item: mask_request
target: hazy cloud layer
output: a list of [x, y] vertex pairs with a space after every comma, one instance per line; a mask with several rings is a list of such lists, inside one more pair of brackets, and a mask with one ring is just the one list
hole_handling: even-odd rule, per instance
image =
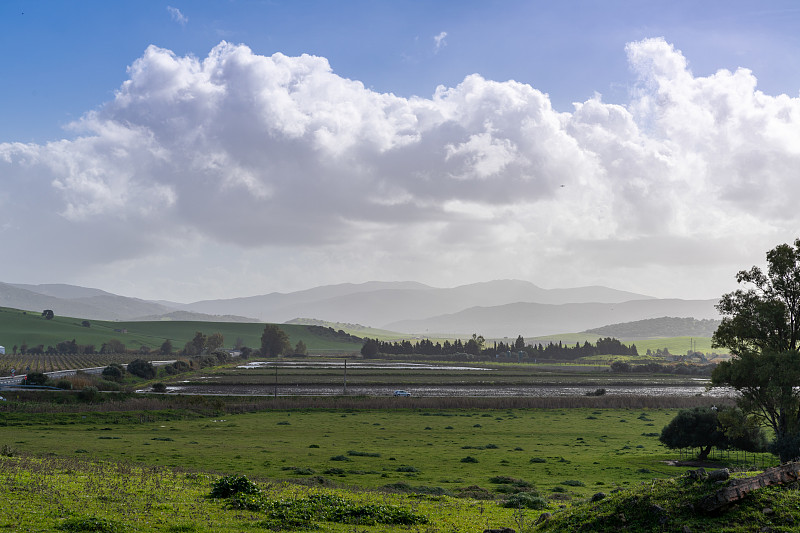
[[[110, 283], [120, 272], [144, 285], [143, 295], [172, 290], [166, 297], [203, 297], [201, 286], [219, 296], [308, 286], [339, 280], [414, 279], [443, 285], [504, 277], [523, 278], [547, 286], [599, 283], [661, 295], [679, 286], [701, 289], [761, 259], [766, 249], [795, 237], [800, 227], [795, 201], [800, 195], [800, 98], [759, 93], [754, 75], [745, 69], [695, 77], [682, 54], [660, 38], [630, 43], [626, 50], [635, 81], [628, 106], [606, 104], [598, 94], [567, 113], [554, 112], [547, 94], [515, 81], [496, 82], [472, 74], [456, 87], [439, 87], [431, 98], [402, 98], [369, 90], [362, 83], [337, 76], [323, 57], [256, 56], [247, 46], [221, 43], [205, 58], [181, 57], [152, 45], [129, 69], [129, 76], [110, 101], [72, 125], [75, 137], [43, 145], [0, 143], [0, 235], [12, 253], [38, 263], [62, 253], [61, 276], [42, 277], [40, 283], [91, 275]], [[21, 266], [7, 281], [30, 281]], [[445, 32], [436, 37], [437, 48], [444, 45]], [[696, 280], [703, 271], [714, 279]]]

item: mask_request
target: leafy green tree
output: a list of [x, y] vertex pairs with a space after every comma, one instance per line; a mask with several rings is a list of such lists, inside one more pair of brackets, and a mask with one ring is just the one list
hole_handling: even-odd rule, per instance
[[172, 355], [173, 350], [173, 346], [170, 340], [169, 339], [165, 339], [163, 343], [161, 345], [159, 350], [161, 355]]
[[202, 332], [198, 331], [195, 334], [194, 338], [190, 341], [192, 353], [188, 355], [198, 355], [202, 354], [206, 346], [207, 338]]
[[719, 429], [716, 411], [709, 408], [697, 408], [679, 411], [678, 415], [663, 429], [659, 439], [663, 444], [672, 449], [685, 448], [701, 448], [697, 458], [701, 460], [706, 459], [712, 448], [723, 443], [724, 439], [724, 432]]
[[740, 394], [737, 404], [746, 413], [755, 417], [774, 431], [775, 438], [771, 449], [784, 463], [800, 456], [800, 355], [798, 351], [800, 339], [800, 239], [796, 239], [794, 245], [782, 244], [767, 252], [767, 272], [755, 266], [736, 275], [737, 282], [746, 286], [733, 292], [723, 295], [717, 307], [723, 317], [720, 325], [713, 335], [712, 346], [728, 348], [733, 357], [730, 361], [720, 363], [712, 373], [712, 385], [734, 387]]
[[524, 349], [525, 347], [525, 343], [524, 338], [520, 335], [519, 335], [514, 344], [514, 346], [515, 350], [519, 351]]
[[220, 333], [215, 333], [208, 336], [206, 340], [205, 347], [208, 353], [212, 353], [223, 346], [224, 340], [224, 336]]
[[102, 345], [101, 349], [101, 353], [107, 354], [108, 353], [117, 354], [126, 352], [126, 346], [120, 340], [116, 339], [111, 339]]
[[291, 345], [285, 332], [276, 325], [272, 324], [266, 324], [261, 337], [261, 355], [269, 357], [276, 357], [284, 354], [291, 350]]
[[366, 339], [361, 349], [361, 355], [365, 358], [372, 358], [376, 356], [379, 352], [379, 346], [377, 341], [372, 339]]
[[294, 354], [301, 355], [307, 355], [307, 347], [305, 343], [301, 340], [299, 340], [296, 345], [294, 349]]
[[731, 409], [711, 407], [697, 407], [679, 411], [678, 415], [663, 429], [659, 440], [668, 447], [672, 449], [685, 448], [699, 448], [698, 460], [705, 460], [713, 447], [723, 448], [735, 448], [750, 451], [764, 451], [766, 443], [766, 439], [761, 428], [747, 421], [747, 417], [739, 409]]
[[47, 309], [43, 311], [41, 316], [47, 320], [52, 320], [54, 317], [54, 313], [51, 309]]

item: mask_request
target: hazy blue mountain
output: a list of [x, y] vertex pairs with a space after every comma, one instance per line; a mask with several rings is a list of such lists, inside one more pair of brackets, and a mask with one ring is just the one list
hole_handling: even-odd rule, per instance
[[40, 285], [0, 284], [0, 305], [39, 312], [50, 308], [57, 314], [93, 319], [122, 320], [160, 319], [209, 321], [222, 320], [256, 320], [281, 323], [300, 317], [330, 322], [355, 324], [410, 333], [480, 334], [491, 336], [541, 335], [581, 331], [610, 324], [667, 316], [682, 316], [700, 319], [718, 318], [711, 301], [658, 300], [649, 296], [598, 286], [557, 289], [544, 289], [529, 282], [517, 280], [498, 280], [447, 288], [437, 288], [414, 282], [374, 282], [323, 286], [301, 291], [179, 304], [149, 301], [115, 295], [101, 290], [60, 284]]
[[595, 302], [614, 303], [632, 300], [644, 300], [652, 297], [601, 287], [589, 287], [566, 289], [543, 289], [529, 282], [514, 280], [498, 280], [449, 288], [435, 288], [417, 283], [398, 282], [332, 285], [293, 293], [274, 293], [266, 295], [226, 300], [213, 300], [187, 304], [183, 309], [212, 314], [235, 314], [255, 317], [268, 322], [284, 322], [299, 317], [305, 317], [334, 322], [358, 323], [373, 327], [381, 327], [391, 322], [457, 312], [475, 306], [494, 306], [517, 302], [556, 303]]
[[99, 296], [113, 296], [113, 294], [97, 289], [65, 284], [41, 284], [37, 285], [23, 284], [8, 284], [14, 287], [34, 292], [43, 295], [64, 299], [72, 299]]
[[74, 298], [54, 296], [8, 284], [0, 283], [0, 306], [26, 310], [40, 313], [45, 309], [51, 309], [57, 315], [99, 320], [130, 320], [138, 316], [163, 314], [174, 310], [164, 306], [143, 300], [115, 295], [95, 289], [64, 285], [36, 286], [41, 290], [46, 290], [54, 294], [74, 294], [79, 296]]
[[694, 317], [700, 319], [719, 319], [715, 306], [718, 300], [649, 299], [616, 303], [573, 303], [557, 305], [533, 303], [517, 303], [488, 307], [474, 307], [455, 313], [414, 320], [404, 320], [386, 324], [384, 329], [431, 335], [436, 333], [481, 334], [487, 337], [539, 336], [552, 334], [583, 331], [612, 323], [620, 323], [666, 316]]

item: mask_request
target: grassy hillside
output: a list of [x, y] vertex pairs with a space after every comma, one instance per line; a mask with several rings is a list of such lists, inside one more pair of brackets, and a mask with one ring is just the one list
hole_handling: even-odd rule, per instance
[[[81, 326], [83, 319], [57, 316], [51, 320], [46, 320], [37, 313], [7, 308], [0, 308], [0, 344], [10, 350], [15, 345], [20, 346], [24, 343], [31, 347], [42, 343], [45, 347], [73, 339], [80, 345], [94, 344], [97, 349], [111, 339], [117, 339], [124, 343], [129, 350], [136, 350], [143, 346], [157, 349], [165, 339], [169, 339], [176, 349], [182, 348], [199, 330], [206, 335], [219, 332], [224, 336], [224, 347], [233, 347], [237, 339], [241, 339], [245, 346], [259, 347], [264, 324], [254, 323], [172, 321], [132, 322], [117, 322], [90, 320], [90, 327]], [[333, 330], [317, 326], [299, 325], [279, 325], [288, 335], [293, 345], [302, 339], [311, 352], [352, 352], [360, 350], [361, 342], [339, 335]]]

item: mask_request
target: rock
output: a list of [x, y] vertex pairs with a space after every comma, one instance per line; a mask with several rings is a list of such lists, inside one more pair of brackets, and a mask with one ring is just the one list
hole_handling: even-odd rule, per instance
[[700, 481], [705, 479], [707, 475], [704, 468], [699, 468], [695, 470], [690, 470], [686, 472], [686, 476], [691, 480]]
[[537, 525], [544, 523], [548, 521], [552, 518], [552, 514], [549, 512], [545, 512], [540, 515], [535, 522], [536, 526]]
[[786, 464], [776, 467], [768, 468], [755, 477], [732, 480], [728, 486], [705, 498], [699, 503], [699, 507], [707, 512], [715, 512], [730, 504], [743, 498], [750, 492], [767, 486], [788, 484], [800, 481], [800, 462]]
[[603, 492], [599, 492], [597, 493], [596, 493], [592, 496], [591, 501], [594, 502], [600, 501], [606, 498], [606, 494]]
[[717, 482], [721, 481], [725, 481], [730, 478], [730, 474], [729, 469], [725, 468], [722, 469], [714, 470], [708, 473], [708, 480]]

